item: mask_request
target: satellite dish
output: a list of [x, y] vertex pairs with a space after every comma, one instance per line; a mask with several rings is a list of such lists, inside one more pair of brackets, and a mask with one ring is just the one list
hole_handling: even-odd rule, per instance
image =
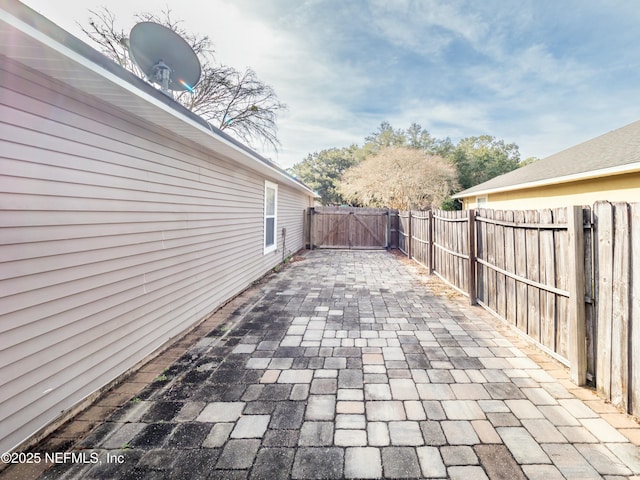
[[201, 73], [201, 65], [195, 53], [187, 42], [175, 32], [169, 28], [153, 22], [142, 22], [135, 25], [130, 32], [129, 45], [129, 53], [133, 60], [141, 69], [149, 80], [160, 85], [162, 92], [171, 96], [170, 91], [191, 91], [199, 81]]

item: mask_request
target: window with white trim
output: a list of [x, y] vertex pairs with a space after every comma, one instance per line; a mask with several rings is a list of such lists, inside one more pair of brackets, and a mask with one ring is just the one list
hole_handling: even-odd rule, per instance
[[476, 197], [476, 208], [486, 208], [488, 203], [488, 201], [487, 196], [483, 196], [481, 197]]
[[277, 249], [277, 184], [265, 180], [264, 211], [264, 254], [268, 253]]

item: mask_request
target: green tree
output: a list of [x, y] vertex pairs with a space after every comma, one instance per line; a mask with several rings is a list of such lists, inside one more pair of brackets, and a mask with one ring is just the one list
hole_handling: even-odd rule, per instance
[[436, 140], [430, 133], [417, 123], [412, 123], [406, 131], [406, 146], [427, 152], [432, 150], [436, 142]]
[[343, 174], [346, 170], [360, 162], [358, 154], [360, 149], [355, 145], [344, 148], [333, 148], [309, 154], [306, 159], [290, 168], [289, 172], [294, 175], [319, 194], [323, 205], [339, 205], [345, 202], [343, 197], [337, 190], [337, 185]]
[[539, 158], [535, 157], [528, 157], [525, 159], [520, 161], [519, 166], [520, 167], [526, 166], [539, 160]]
[[363, 161], [345, 172], [337, 189], [351, 205], [374, 207], [387, 207], [401, 209], [439, 207], [442, 201], [457, 187], [455, 167], [448, 161], [440, 157], [426, 154], [418, 149], [401, 146], [388, 146], [381, 149], [375, 154], [368, 157]]
[[426, 154], [447, 157], [454, 148], [453, 144], [449, 138], [443, 139], [436, 139], [425, 129], [420, 125], [414, 122], [406, 130], [393, 128], [390, 123], [385, 121], [380, 124], [378, 130], [365, 138], [365, 142], [362, 148], [362, 152], [364, 157], [377, 153], [381, 149], [387, 147], [405, 147], [419, 150]]
[[407, 142], [407, 138], [404, 131], [400, 129], [394, 129], [389, 122], [385, 121], [380, 124], [377, 131], [366, 137], [364, 145], [362, 148], [366, 157], [377, 152], [383, 148], [395, 146], [406, 146]]
[[513, 170], [520, 166], [520, 158], [519, 147], [514, 143], [507, 144], [502, 140], [497, 140], [494, 136], [484, 135], [477, 137], [468, 137], [461, 140], [448, 157], [456, 166], [459, 182], [461, 189], [466, 189]]

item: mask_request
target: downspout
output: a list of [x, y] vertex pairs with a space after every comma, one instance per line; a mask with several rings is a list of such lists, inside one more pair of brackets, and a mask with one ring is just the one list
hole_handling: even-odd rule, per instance
[[282, 230], [282, 236], [283, 246], [282, 255], [282, 259], [283, 265], [285, 260], [286, 244], [286, 227], [283, 227]]

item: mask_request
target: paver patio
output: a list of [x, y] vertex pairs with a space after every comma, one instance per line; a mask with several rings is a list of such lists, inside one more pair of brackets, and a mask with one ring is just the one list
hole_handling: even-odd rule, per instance
[[185, 479], [372, 478], [535, 479], [640, 478], [639, 426], [601, 401], [591, 391], [572, 387], [564, 371], [479, 308], [432, 294], [413, 268], [387, 252], [312, 251], [264, 283], [234, 316], [234, 328], [219, 327], [197, 343], [158, 379], [75, 445], [74, 450], [97, 454], [101, 463], [67, 463], [54, 465], [41, 479]]

